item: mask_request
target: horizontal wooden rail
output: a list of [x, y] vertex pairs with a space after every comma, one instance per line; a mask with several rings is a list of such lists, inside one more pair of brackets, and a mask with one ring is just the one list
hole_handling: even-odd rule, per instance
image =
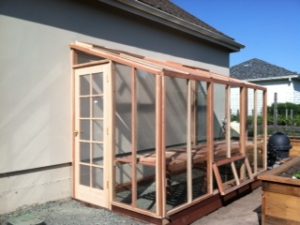
[[228, 158], [215, 162], [216, 166], [220, 166], [232, 163], [232, 162], [244, 159], [246, 157], [243, 155], [236, 155], [238, 156], [234, 156], [230, 158]]

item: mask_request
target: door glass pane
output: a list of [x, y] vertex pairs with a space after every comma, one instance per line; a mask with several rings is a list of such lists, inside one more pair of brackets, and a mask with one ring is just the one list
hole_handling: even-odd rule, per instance
[[96, 73], [92, 74], [92, 94], [102, 94], [103, 92], [103, 73]]
[[103, 97], [93, 97], [93, 106], [92, 117], [95, 118], [102, 118], [103, 116]]
[[79, 170], [80, 178], [80, 183], [81, 185], [90, 186], [90, 167], [85, 165], [80, 165], [80, 172]]
[[90, 93], [90, 75], [81, 75], [80, 78], [80, 95], [89, 95]]
[[89, 143], [85, 143], [81, 142], [80, 145], [80, 162], [89, 163], [90, 163], [90, 145]]
[[90, 98], [88, 97], [81, 97], [80, 100], [80, 117], [90, 117]]
[[101, 120], [93, 120], [92, 122], [93, 136], [93, 140], [96, 141], [102, 141], [103, 139], [103, 121]]
[[103, 145], [101, 144], [94, 144], [92, 145], [93, 151], [93, 164], [99, 165], [103, 165]]
[[80, 139], [83, 140], [90, 140], [90, 120], [80, 120]]
[[92, 167], [92, 187], [94, 188], [103, 189], [103, 169], [101, 168]]

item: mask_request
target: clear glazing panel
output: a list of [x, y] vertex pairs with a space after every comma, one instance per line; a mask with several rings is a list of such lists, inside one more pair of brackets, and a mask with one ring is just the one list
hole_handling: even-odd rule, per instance
[[81, 142], [80, 143], [80, 162], [86, 163], [90, 163], [90, 145], [89, 143]]
[[[155, 76], [146, 72], [140, 71], [138, 69], [136, 73], [137, 91], [137, 153], [140, 159], [137, 165], [137, 207], [143, 209], [148, 210], [154, 212], [156, 211], [156, 178], [155, 174], [156, 162], [155, 149], [156, 145], [155, 138], [155, 132], [156, 94]], [[145, 166], [141, 164], [144, 159], [149, 161], [151, 161], [152, 166]]]
[[90, 186], [90, 166], [82, 165], [79, 166], [80, 170], [79, 172], [80, 176], [80, 184], [86, 186]]
[[92, 74], [92, 94], [94, 95], [103, 94], [103, 73], [96, 73]]
[[166, 163], [167, 177], [165, 178], [167, 181], [167, 190], [166, 209], [170, 210], [187, 202], [187, 168], [186, 164], [187, 154], [187, 96], [188, 85], [187, 80], [177, 78], [165, 77], [166, 97], [166, 103], [165, 107], [166, 113], [166, 129], [165, 133], [166, 143]]
[[80, 97], [80, 117], [83, 118], [89, 118], [90, 116], [90, 98], [88, 97]]
[[130, 164], [116, 164], [115, 169], [115, 201], [130, 205], [132, 202], [132, 168]]
[[249, 88], [248, 87], [247, 96], [247, 139], [246, 150], [246, 154], [249, 160], [250, 165], [253, 172], [255, 169], [255, 156], [254, 151], [256, 151], [256, 149], [254, 149], [254, 107], [254, 90]]
[[115, 132], [116, 144], [116, 154], [121, 156], [123, 153], [127, 153], [131, 152], [131, 114], [132, 116], [131, 107], [131, 68], [127, 66], [119, 64], [114, 64], [115, 74], [115, 105], [116, 111], [115, 118], [116, 128]]
[[94, 144], [96, 143], [92, 144], [92, 162], [93, 164], [103, 166], [103, 144]]
[[81, 119], [80, 122], [80, 139], [83, 140], [90, 140], [90, 120], [86, 119]]
[[93, 97], [92, 100], [92, 117], [95, 118], [103, 118], [103, 97]]
[[214, 102], [213, 106], [214, 128], [214, 158], [216, 161], [226, 157], [227, 150], [226, 145], [226, 122], [227, 124], [226, 117], [226, 86], [224, 85], [218, 84], [214, 84]]
[[238, 87], [232, 87], [230, 91], [230, 103], [231, 101], [230, 110], [230, 123], [231, 149], [231, 155], [239, 154], [240, 150], [240, 103], [240, 88]]
[[90, 75], [81, 75], [79, 79], [80, 79], [79, 83], [80, 82], [79, 86], [80, 84], [80, 95], [89, 95], [90, 93]]
[[103, 120], [98, 120], [94, 119], [96, 120], [92, 120], [92, 127], [93, 137], [93, 141], [103, 141]]
[[103, 190], [103, 170], [102, 168], [92, 167], [92, 187], [95, 188]]
[[196, 82], [195, 80], [196, 84], [195, 88], [196, 118], [197, 144], [192, 147], [192, 191], [193, 193], [192, 198], [195, 199], [207, 193], [208, 192], [207, 185], [207, 153], [206, 149], [207, 145], [207, 82]]

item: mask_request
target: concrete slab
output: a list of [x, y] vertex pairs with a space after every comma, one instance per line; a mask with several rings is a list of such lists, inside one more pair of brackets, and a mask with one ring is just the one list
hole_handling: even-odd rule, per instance
[[260, 225], [261, 221], [261, 199], [262, 192], [260, 188], [251, 193], [235, 201], [224, 207], [223, 207], [216, 211], [208, 215], [193, 223], [193, 225], [221, 225], [219, 224], [226, 225]]

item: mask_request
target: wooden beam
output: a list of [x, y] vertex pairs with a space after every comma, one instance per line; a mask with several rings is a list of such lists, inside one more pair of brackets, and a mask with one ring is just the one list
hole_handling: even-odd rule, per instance
[[249, 161], [247, 157], [245, 157], [245, 161], [244, 161], [246, 168], [247, 171], [250, 178], [251, 179], [253, 179], [253, 176], [251, 167]]
[[75, 105], [76, 100], [75, 99], [76, 95], [75, 97], [75, 73], [73, 67], [73, 65], [77, 63], [77, 56], [76, 52], [72, 49], [71, 50], [70, 56], [71, 68], [71, 78], [72, 96], [72, 133], [73, 133], [72, 138], [72, 181], [72, 194], [73, 198], [76, 198], [76, 190], [75, 185], [77, 181], [76, 178], [76, 155], [75, 150], [76, 146], [75, 141], [75, 137], [74, 132], [76, 128], [75, 121], [76, 117], [75, 112], [76, 112]]
[[192, 130], [192, 145], [193, 147], [197, 145], [198, 137], [198, 129], [197, 131], [198, 125], [198, 89], [198, 83], [201, 83], [198, 81], [193, 80], [192, 83], [192, 116], [191, 120]]
[[163, 179], [166, 179], [163, 177], [162, 166], [162, 159], [164, 154], [162, 143], [163, 130], [162, 129], [162, 80], [162, 76], [156, 76], [156, 121], [155, 125], [156, 135], [156, 169], [155, 167], [156, 173], [156, 213], [159, 217], [163, 215], [162, 209], [163, 210], [163, 194], [164, 189], [162, 185], [163, 185]]
[[235, 161], [244, 159], [246, 157], [243, 155], [239, 155], [235, 156], [232, 156], [234, 157], [224, 159], [219, 161], [217, 161], [214, 163], [218, 166], [227, 165], [225, 164], [230, 164], [230, 163]]
[[218, 184], [219, 191], [221, 195], [224, 195], [225, 194], [223, 184], [223, 182], [219, 172], [218, 166], [214, 163], [213, 165], [213, 169], [217, 184]]
[[132, 67], [131, 74], [131, 112], [132, 110], [131, 117], [131, 131], [132, 159], [132, 163], [131, 161], [132, 167], [132, 172], [131, 170], [132, 178], [132, 203], [131, 203], [133, 207], [136, 207], [137, 195], [137, 115], [137, 84], [136, 80], [137, 80], [136, 68]]
[[263, 93], [263, 121], [264, 137], [263, 152], [264, 160], [263, 158], [264, 166], [265, 171], [267, 168], [267, 139], [268, 135], [267, 120], [267, 92], [266, 89]]
[[161, 88], [161, 121], [162, 119], [161, 126], [161, 138], [162, 136], [161, 143], [161, 151], [162, 149], [161, 161], [162, 173], [161, 171], [162, 177], [161, 182], [162, 190], [161, 188], [162, 208], [162, 217], [165, 218], [166, 216], [166, 197], [167, 199], [166, 190], [167, 183], [166, 180], [166, 77], [162, 75]]
[[188, 203], [192, 202], [192, 123], [191, 125], [192, 117], [192, 80], [188, 80], [188, 84], [187, 89], [188, 87], [187, 106], [187, 121], [186, 119], [187, 125], [187, 150], [186, 148], [187, 154], [187, 165], [186, 163], [187, 169], [187, 201]]
[[230, 163], [231, 167], [234, 177], [235, 180], [237, 185], [240, 185], [240, 181], [237, 171], [236, 167], [234, 162], [232, 162]]
[[115, 194], [116, 194], [114, 189], [116, 184], [115, 164], [114, 163], [116, 159], [115, 160], [116, 148], [116, 137], [115, 139], [116, 122], [116, 83], [115, 79], [116, 77], [114, 64], [111, 61], [110, 65], [111, 71], [111, 102], [112, 100], [111, 105], [111, 168], [108, 169], [111, 171], [111, 179], [110, 194], [111, 202], [109, 203], [111, 208], [111, 203], [115, 198]]
[[162, 70], [156, 69], [152, 67], [148, 66], [133, 62], [132, 60], [126, 59], [111, 53], [101, 51], [93, 48], [89, 48], [81, 46], [79, 46], [75, 44], [71, 44], [70, 46], [71, 48], [84, 53], [103, 58], [109, 59], [115, 62], [127, 65], [127, 66], [134, 67], [153, 74], [157, 74], [158, 72], [162, 72]]
[[231, 119], [231, 87], [227, 85], [226, 88], [225, 102], [226, 118], [226, 137], [227, 152], [227, 156], [228, 158], [231, 157], [231, 125], [230, 127]]
[[254, 114], [253, 116], [254, 120], [253, 124], [254, 124], [253, 130], [254, 134], [254, 164], [254, 169], [253, 173], [256, 174], [257, 174], [258, 169], [257, 171], [258, 162], [257, 161], [258, 159], [257, 154], [258, 156], [257, 139], [257, 91], [258, 90], [254, 89]]
[[246, 149], [247, 131], [247, 88], [243, 87], [240, 92], [240, 142], [241, 154], [245, 155], [246, 153]]
[[214, 104], [214, 85], [212, 82], [208, 82], [210, 83], [207, 83], [207, 145], [208, 149], [207, 154], [207, 177], [208, 193], [213, 193], [213, 171], [214, 151], [214, 110], [213, 112]]
[[102, 60], [94, 61], [91, 62], [78, 64], [74, 64], [73, 67], [74, 69], [86, 67], [99, 65], [104, 64], [111, 62], [110, 60], [106, 59]]

